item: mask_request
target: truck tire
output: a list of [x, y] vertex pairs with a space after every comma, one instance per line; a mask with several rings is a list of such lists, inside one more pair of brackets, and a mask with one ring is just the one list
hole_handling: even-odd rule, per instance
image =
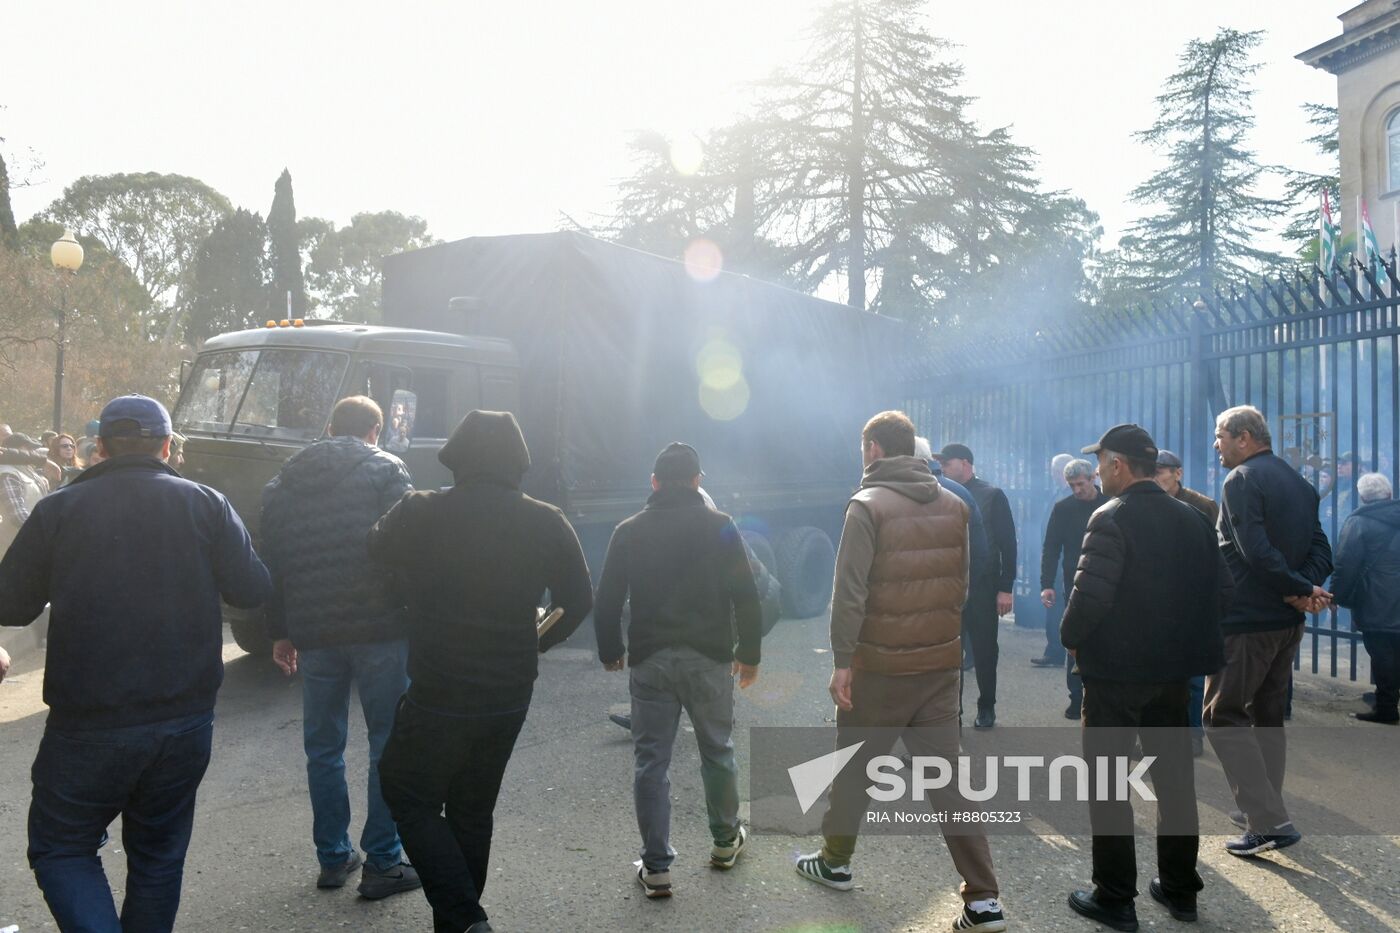
[[829, 537], [818, 527], [804, 526], [790, 530], [779, 539], [777, 550], [777, 575], [782, 587], [784, 614], [792, 618], [809, 618], [820, 615], [827, 609], [831, 599], [835, 558], [835, 549]]
[[773, 548], [766, 537], [761, 533], [750, 530], [741, 530], [740, 535], [749, 548], [769, 572], [775, 575], [777, 574], [777, 564]]
[[272, 652], [272, 641], [268, 636], [261, 616], [248, 614], [229, 619], [228, 623], [235, 642], [242, 650], [255, 657], [270, 657]]

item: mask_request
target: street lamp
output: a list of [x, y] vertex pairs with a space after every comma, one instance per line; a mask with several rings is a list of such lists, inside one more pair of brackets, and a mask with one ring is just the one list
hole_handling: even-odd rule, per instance
[[58, 312], [58, 330], [54, 388], [53, 431], [62, 432], [62, 403], [68, 310], [67, 303], [67, 292], [69, 277], [75, 275], [83, 263], [84, 251], [70, 230], [65, 230], [63, 237], [53, 243], [51, 250], [51, 263], [60, 274], [61, 286], [61, 302]]

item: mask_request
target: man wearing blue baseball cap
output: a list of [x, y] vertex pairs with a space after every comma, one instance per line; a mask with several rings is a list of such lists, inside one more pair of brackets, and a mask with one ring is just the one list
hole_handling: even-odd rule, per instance
[[[240, 519], [222, 494], [181, 477], [166, 464], [172, 433], [168, 412], [154, 399], [133, 395], [111, 400], [100, 416], [98, 447], [104, 459], [37, 504], [0, 565], [0, 625], [27, 626], [50, 604], [50, 628], [43, 696], [51, 709], [32, 772], [28, 859], [59, 929], [170, 931], [174, 926], [198, 787], [210, 758], [214, 698], [223, 677], [221, 599], [240, 608], [258, 607], [270, 594], [270, 580]], [[107, 826], [120, 814], [127, 861], [125, 897], [119, 918], [97, 850]]]

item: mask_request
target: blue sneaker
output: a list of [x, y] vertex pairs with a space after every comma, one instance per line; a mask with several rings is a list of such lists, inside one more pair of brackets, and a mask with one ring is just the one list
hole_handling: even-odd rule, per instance
[[1267, 834], [1247, 832], [1239, 838], [1226, 843], [1225, 848], [1228, 853], [1240, 857], [1252, 857], [1267, 851], [1282, 849], [1295, 844], [1302, 839], [1302, 834], [1295, 829], [1290, 822], [1274, 828], [1274, 832]]

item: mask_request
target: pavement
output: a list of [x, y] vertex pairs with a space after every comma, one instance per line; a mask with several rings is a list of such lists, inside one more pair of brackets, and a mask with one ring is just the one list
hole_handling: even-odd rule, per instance
[[[697, 754], [684, 723], [672, 771], [675, 897], [648, 902], [632, 877], [639, 844], [631, 807], [631, 740], [605, 714], [626, 711], [626, 675], [601, 670], [587, 628], [543, 658], [532, 710], [507, 773], [496, 816], [491, 878], [483, 900], [496, 929], [508, 933], [590, 930], [765, 931], [808, 933], [947, 930], [960, 908], [958, 881], [941, 840], [932, 836], [886, 836], [863, 839], [853, 864], [857, 888], [845, 894], [816, 886], [794, 875], [792, 858], [819, 845], [817, 839], [758, 834], [734, 871], [707, 868], [708, 841]], [[200, 796], [178, 927], [181, 931], [431, 930], [430, 910], [418, 891], [366, 903], [352, 889], [318, 892], [305, 784], [299, 683], [226, 643], [227, 672], [217, 708], [214, 755]], [[1249, 862], [1231, 858], [1220, 847], [1233, 829], [1221, 814], [1205, 814], [1201, 852], [1201, 931], [1371, 931], [1400, 929], [1400, 836], [1309, 836], [1297, 847]], [[29, 771], [44, 725], [42, 653], [31, 652], [0, 686], [0, 730], [4, 750], [0, 775], [0, 928], [15, 924], [21, 933], [55, 929], [24, 858]], [[736, 740], [746, 795], [749, 725], [820, 725], [833, 715], [825, 688], [830, 669], [825, 619], [783, 620], [765, 642], [760, 681], [738, 700]], [[1058, 836], [1015, 836], [991, 840], [1012, 930], [1086, 932], [1099, 928], [1067, 910], [1066, 894], [1089, 883], [1089, 839]], [[1002, 624], [999, 724], [1065, 727], [1067, 747], [1078, 747], [1075, 724], [1064, 721], [1062, 673], [1029, 667], [1044, 635]], [[1344, 724], [1347, 711], [1359, 709], [1362, 684], [1303, 674], [1297, 680], [1294, 724]], [[1138, 834], [1142, 930], [1169, 930], [1178, 927], [1145, 893], [1155, 859], [1150, 836]], [[355, 810], [362, 813], [366, 747], [361, 723], [353, 715], [348, 767]], [[118, 824], [101, 856], [119, 899], [124, 867]], [[1400, 729], [1354, 724], [1358, 743], [1391, 742], [1400, 765]], [[1355, 773], [1327, 788], [1328, 793], [1366, 795], [1367, 774]], [[1217, 764], [1204, 760], [1201, 780], [1221, 781]]]

